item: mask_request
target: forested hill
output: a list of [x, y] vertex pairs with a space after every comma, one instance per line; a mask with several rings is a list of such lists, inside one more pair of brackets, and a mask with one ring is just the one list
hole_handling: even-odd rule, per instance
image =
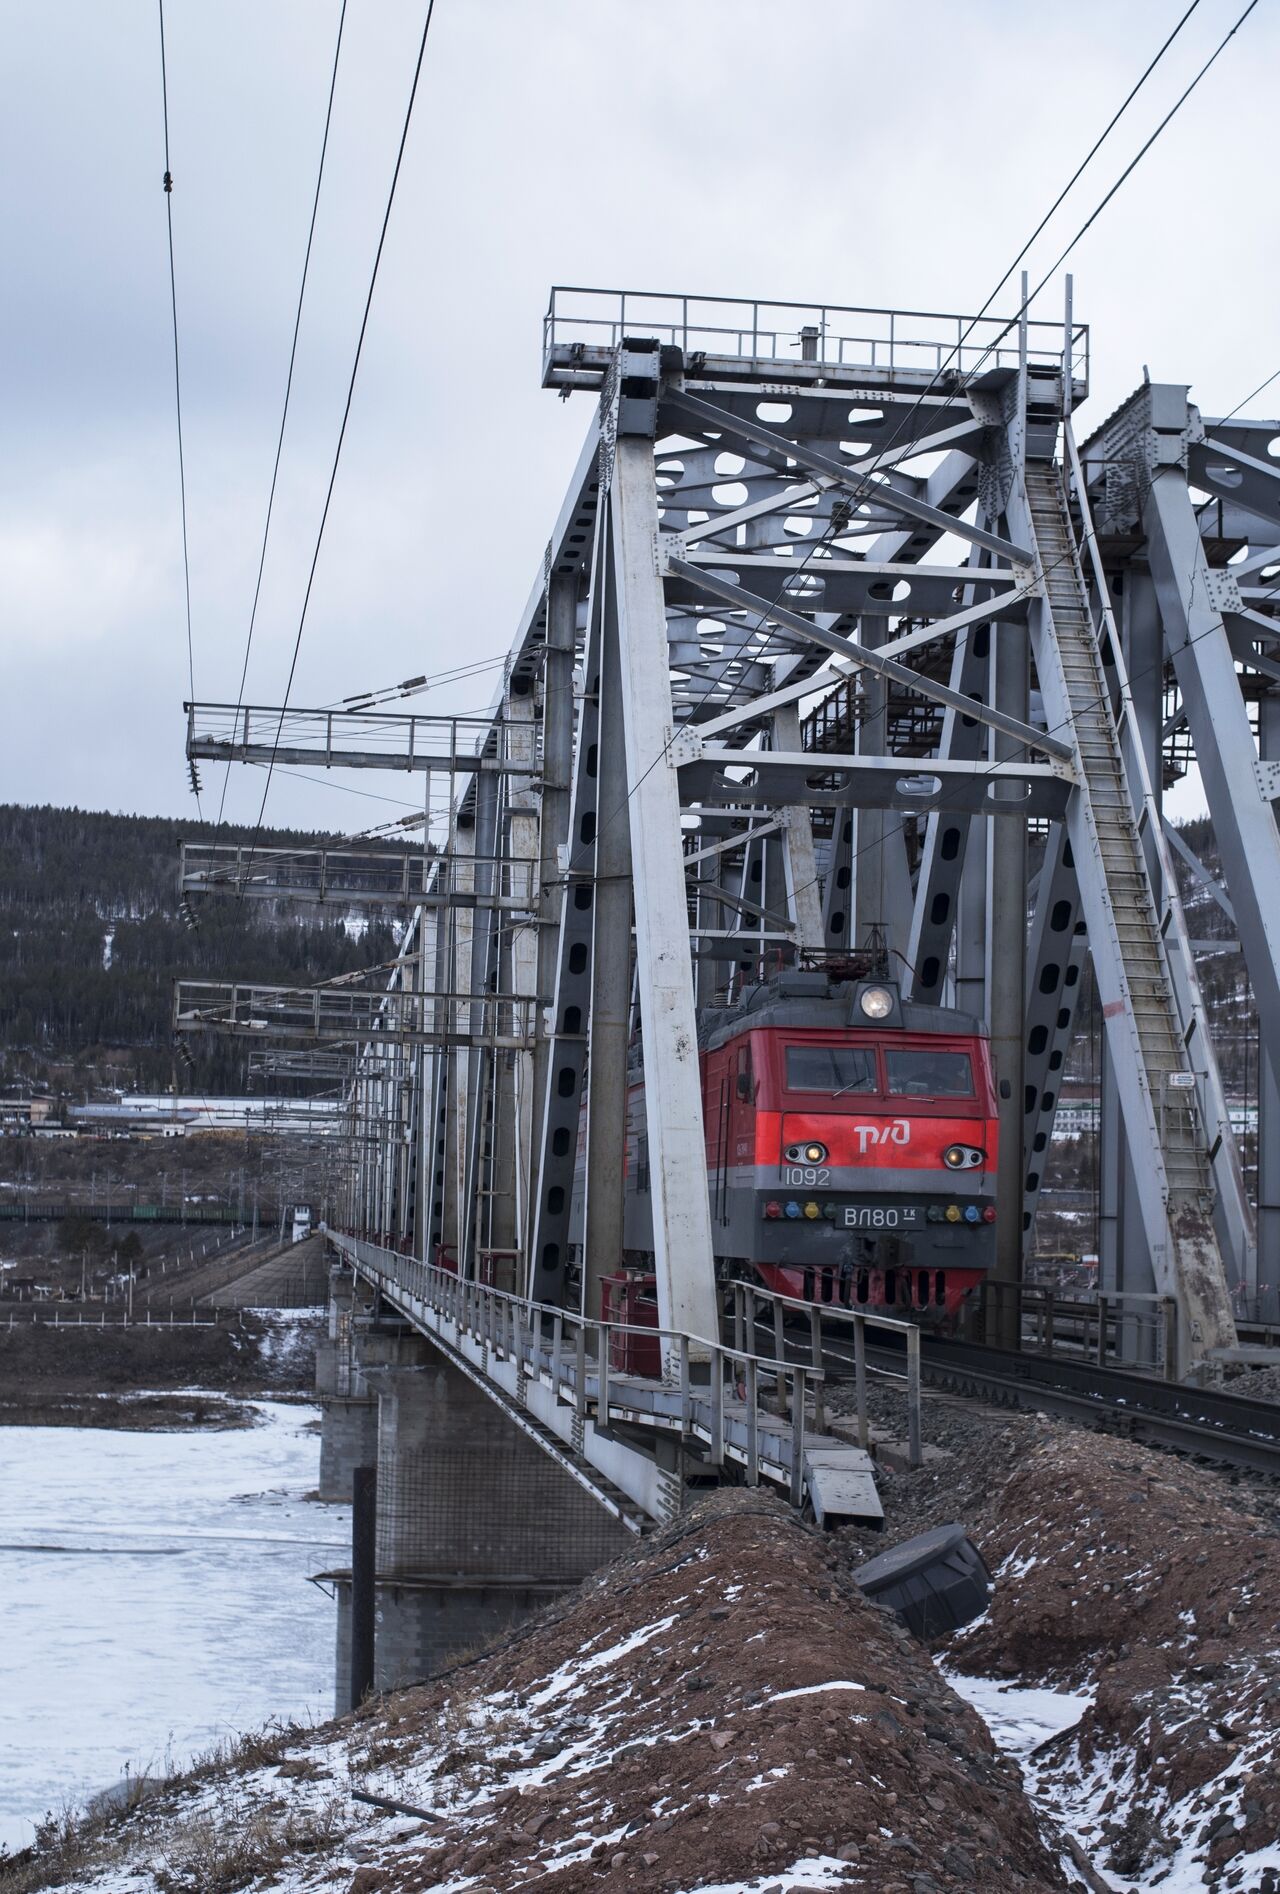
[[[175, 1080], [170, 1015], [173, 978], [244, 978], [305, 983], [391, 959], [396, 945], [390, 916], [372, 916], [367, 932], [344, 925], [344, 911], [299, 904], [208, 898], [198, 904], [199, 928], [188, 929], [178, 912], [179, 843], [214, 839], [213, 823], [0, 804], [0, 1080], [11, 1086], [44, 1080], [78, 1094], [98, 1083], [159, 1089]], [[182, 1078], [182, 1090], [248, 1091], [245, 1043], [212, 1037], [192, 1048], [196, 1069]], [[263, 845], [298, 846], [321, 838], [292, 831], [266, 831], [259, 838]], [[226, 826], [217, 832], [220, 841], [249, 840], [249, 831]]]

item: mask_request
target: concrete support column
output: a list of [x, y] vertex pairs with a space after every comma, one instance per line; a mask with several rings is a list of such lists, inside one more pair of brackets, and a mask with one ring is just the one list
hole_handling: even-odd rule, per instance
[[317, 1383], [321, 1393], [321, 1431], [319, 1496], [322, 1501], [351, 1502], [353, 1469], [376, 1461], [378, 1430], [378, 1398], [369, 1383], [370, 1372], [420, 1361], [424, 1350], [419, 1338], [395, 1328], [383, 1330], [370, 1326], [368, 1314], [356, 1319], [349, 1300], [338, 1322], [346, 1328], [343, 1375], [321, 1377], [321, 1355], [317, 1360]]
[[[374, 1688], [382, 1691], [425, 1678], [575, 1584], [630, 1544], [630, 1535], [570, 1478], [465, 1375], [421, 1337], [410, 1338], [424, 1365], [372, 1369], [367, 1378], [378, 1399], [377, 1641]], [[338, 1626], [335, 1675], [337, 1707], [343, 1710], [349, 1690], [351, 1593], [348, 1574], [338, 1574]]]

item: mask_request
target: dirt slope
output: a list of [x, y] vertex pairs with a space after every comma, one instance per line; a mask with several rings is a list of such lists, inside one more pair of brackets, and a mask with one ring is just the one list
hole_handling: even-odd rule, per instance
[[953, 1640], [947, 1660], [960, 1672], [1082, 1690], [1092, 1701], [1078, 1724], [1042, 1748], [1034, 1769], [1040, 1793], [1071, 1814], [1074, 1829], [1119, 1885], [1280, 1893], [1280, 1540], [1272, 1517], [1250, 1508], [1248, 1488], [1151, 1449], [1041, 1422], [1034, 1442], [996, 1498], [980, 1541], [998, 1584], [988, 1615]]
[[[97, 1848], [97, 1863], [44, 1884], [116, 1894], [220, 1894], [262, 1875], [260, 1886], [304, 1894], [546, 1889], [552, 1894], [597, 1890], [874, 1890], [876, 1894], [954, 1894], [958, 1889], [1043, 1894], [1075, 1886], [1040, 1833], [1013, 1765], [998, 1756], [979, 1718], [952, 1693], [925, 1654], [839, 1574], [833, 1547], [768, 1500], [742, 1495], [709, 1503], [636, 1556], [624, 1559], [494, 1651], [428, 1686], [400, 1693], [349, 1719], [202, 1777], [137, 1811]], [[377, 1812], [350, 1799], [353, 1787], [429, 1812], [430, 1820]], [[225, 1868], [215, 1841], [229, 1821], [253, 1846]], [[5, 1894], [41, 1884], [0, 1878]]]

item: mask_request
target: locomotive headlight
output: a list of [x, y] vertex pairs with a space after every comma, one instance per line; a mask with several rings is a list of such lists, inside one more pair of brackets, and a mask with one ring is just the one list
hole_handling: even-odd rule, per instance
[[828, 1154], [827, 1147], [817, 1142], [813, 1142], [806, 1145], [803, 1150], [803, 1158], [806, 1163], [812, 1165], [819, 1165], [826, 1162]]
[[893, 1012], [893, 995], [884, 987], [867, 987], [860, 996], [860, 1008], [866, 1017], [876, 1020], [883, 1020]]
[[955, 1170], [979, 1168], [985, 1161], [985, 1152], [977, 1148], [954, 1144], [945, 1149], [942, 1155], [942, 1162], [949, 1168]]

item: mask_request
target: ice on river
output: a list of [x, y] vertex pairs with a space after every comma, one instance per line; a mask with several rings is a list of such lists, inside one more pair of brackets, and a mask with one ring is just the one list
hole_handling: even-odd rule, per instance
[[278, 1719], [326, 1717], [332, 1710], [334, 1607], [307, 1576], [349, 1560], [349, 1509], [304, 1500], [317, 1485], [319, 1450], [315, 1407], [260, 1401], [252, 1429], [180, 1433], [0, 1427], [0, 1844], [21, 1848], [32, 1838], [34, 1820], [136, 1773], [180, 1765], [218, 1740]]

